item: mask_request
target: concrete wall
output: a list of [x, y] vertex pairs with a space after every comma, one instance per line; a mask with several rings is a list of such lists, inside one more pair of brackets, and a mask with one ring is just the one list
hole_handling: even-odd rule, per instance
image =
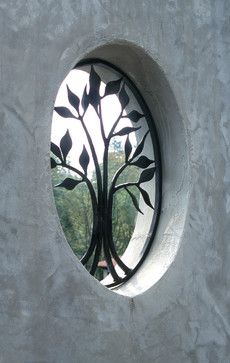
[[[186, 363], [191, 362], [228, 363], [230, 359], [230, 243], [230, 207], [229, 128], [230, 94], [229, 90], [230, 74], [229, 30], [230, 4], [228, 0], [170, 0], [112, 0], [49, 0], [45, 1], [3, 0], [0, 4], [1, 73], [0, 164], [1, 169], [0, 240], [0, 363], [116, 363]], [[162, 147], [164, 184], [162, 217], [156, 242], [150, 259], [130, 284], [130, 294], [125, 287], [119, 294], [106, 289], [85, 271], [68, 246], [60, 226], [53, 199], [50, 179], [49, 150], [52, 109], [59, 85], [76, 62], [88, 55], [101, 56], [118, 64], [136, 81], [155, 117]], [[162, 271], [158, 277], [149, 269], [155, 262]]]

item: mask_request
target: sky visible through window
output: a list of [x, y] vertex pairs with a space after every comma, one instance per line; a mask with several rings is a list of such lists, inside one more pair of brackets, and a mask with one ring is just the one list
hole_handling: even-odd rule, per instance
[[[69, 160], [74, 167], [81, 169], [79, 162], [79, 157], [82, 151], [83, 145], [85, 145], [89, 154], [91, 155], [86, 136], [79, 121], [75, 119], [66, 118], [64, 119], [54, 111], [53, 115], [51, 135], [51, 141], [58, 145], [59, 145], [61, 139], [68, 129], [73, 142], [73, 146], [68, 156]], [[73, 107], [69, 104], [67, 94], [67, 89], [66, 85], [68, 84], [69, 89], [77, 95], [81, 99], [85, 86], [88, 82], [89, 77], [89, 73], [80, 69], [74, 69], [66, 77], [60, 87], [55, 102], [55, 106], [59, 106], [61, 105], [69, 108], [73, 114], [77, 114]], [[98, 157], [99, 163], [102, 163], [104, 146], [101, 136], [98, 117], [93, 107], [89, 105], [85, 118], [85, 122], [88, 130], [92, 138]], [[121, 108], [117, 95], [109, 95], [102, 100], [102, 114], [104, 123], [105, 133], [108, 134], [116, 119], [121, 109]], [[122, 126], [118, 125], [117, 130], [123, 127], [132, 125], [129, 119], [123, 119]], [[116, 137], [115, 142], [121, 143], [121, 147], [123, 148], [126, 137], [124, 136]], [[134, 147], [136, 144], [136, 140], [135, 133], [130, 133], [130, 142]], [[90, 162], [88, 168], [89, 174], [92, 174], [94, 167], [92, 157], [90, 157]], [[102, 82], [100, 90], [101, 94], [104, 94], [105, 84]], [[124, 110], [124, 116], [126, 113]]]

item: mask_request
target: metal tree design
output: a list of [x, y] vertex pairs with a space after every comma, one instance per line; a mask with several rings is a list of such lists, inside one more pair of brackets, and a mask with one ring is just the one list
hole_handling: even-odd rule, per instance
[[[92, 182], [88, 176], [88, 168], [90, 160], [90, 156], [84, 144], [79, 160], [82, 171], [70, 165], [67, 161], [67, 157], [72, 147], [72, 140], [68, 130], [62, 138], [59, 146], [51, 142], [51, 151], [55, 157], [51, 157], [51, 169], [60, 166], [69, 170], [76, 174], [76, 178], [67, 178], [60, 183], [57, 187], [61, 187], [71, 191], [81, 183], [85, 183], [90, 194], [93, 213], [93, 222], [91, 240], [87, 250], [81, 260], [83, 265], [91, 261], [90, 273], [94, 275], [96, 271], [101, 253], [103, 251], [108, 268], [114, 282], [108, 285], [110, 287], [118, 285], [131, 276], [133, 271], [119, 257], [114, 244], [112, 230], [112, 216], [114, 195], [120, 190], [124, 189], [130, 197], [134, 207], [138, 212], [143, 214], [139, 206], [139, 203], [135, 195], [130, 191], [129, 187], [135, 186], [139, 191], [148, 207], [154, 209], [147, 191], [143, 189], [142, 184], [149, 181], [154, 177], [157, 166], [155, 161], [142, 154], [149, 129], [145, 134], [134, 151], [130, 140], [129, 135], [142, 127], [124, 127], [117, 131], [116, 128], [123, 118], [129, 118], [133, 125], [146, 116], [134, 109], [126, 115], [124, 112], [130, 100], [126, 88], [126, 79], [122, 74], [119, 79], [111, 81], [106, 84], [103, 96], [100, 95], [101, 78], [92, 64], [89, 76], [88, 93], [86, 84], [81, 99], [66, 86], [69, 104], [75, 109], [73, 114], [69, 108], [63, 106], [55, 107], [55, 111], [63, 118], [72, 118], [81, 123], [83, 129], [87, 139], [95, 168], [96, 182], [96, 187]], [[110, 184], [108, 178], [109, 147], [111, 140], [116, 136], [126, 136], [126, 140], [124, 145], [125, 161], [123, 165], [116, 171]], [[90, 104], [93, 107], [98, 117], [103, 144], [103, 166], [101, 170], [97, 154], [90, 134], [85, 123], [85, 115]], [[121, 107], [119, 114], [108, 134], [106, 135], [103, 122], [102, 113], [102, 99], [110, 95], [117, 95]], [[140, 174], [139, 181], [117, 184], [118, 179], [125, 169], [133, 165], [143, 170]], [[118, 272], [113, 263], [113, 258], [123, 272], [123, 276], [119, 276]]]

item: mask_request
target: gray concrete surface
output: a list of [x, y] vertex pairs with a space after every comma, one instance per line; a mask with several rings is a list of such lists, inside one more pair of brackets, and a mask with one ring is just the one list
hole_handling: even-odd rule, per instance
[[[230, 68], [229, 35], [230, 3], [226, 0], [174, 0], [112, 0], [50, 0], [44, 1], [0, 0], [1, 73], [0, 162], [1, 174], [0, 239], [0, 363], [7, 363], [172, 363], [230, 363], [230, 243], [230, 173], [229, 160]], [[52, 195], [49, 164], [49, 149], [52, 109], [58, 88], [65, 76], [78, 60], [93, 54], [113, 61], [121, 66], [137, 83], [153, 112], [162, 144], [164, 183], [164, 198], [161, 223], [155, 246], [146, 264], [134, 279], [118, 293], [107, 290], [84, 270], [68, 246], [60, 226]], [[158, 263], [158, 269], [151, 270], [153, 263]]]

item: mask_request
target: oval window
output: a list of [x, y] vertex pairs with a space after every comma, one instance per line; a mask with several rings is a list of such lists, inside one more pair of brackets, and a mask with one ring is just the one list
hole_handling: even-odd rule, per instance
[[71, 71], [63, 82], [58, 92], [53, 115], [51, 140], [51, 163], [55, 202], [64, 233], [73, 251], [88, 271], [108, 287], [115, 287], [128, 280], [142, 264], [150, 249], [155, 235], [160, 211], [161, 197], [161, 172], [159, 147], [154, 123], [147, 106], [133, 82], [120, 70], [108, 63], [100, 60], [87, 60], [81, 62]]

